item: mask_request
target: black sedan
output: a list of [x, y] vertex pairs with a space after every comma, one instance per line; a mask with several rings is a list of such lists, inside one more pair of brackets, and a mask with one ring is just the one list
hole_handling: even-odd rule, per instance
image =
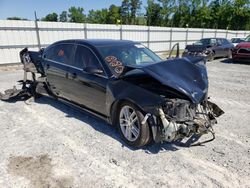
[[234, 47], [234, 45], [226, 39], [224, 38], [203, 38], [191, 45], [187, 45], [183, 54], [183, 56], [195, 55], [208, 57], [207, 58], [208, 61], [212, 61], [215, 58], [222, 57], [226, 57], [230, 58], [232, 54], [232, 50]]
[[[5, 94], [0, 94], [0, 99], [5, 100], [27, 93], [31, 96], [37, 95], [35, 93], [46, 94], [57, 99], [83, 108], [107, 120], [113, 125], [117, 126], [122, 137], [127, 144], [138, 147], [148, 144], [152, 139], [157, 142], [164, 141], [173, 141], [196, 134], [202, 134], [210, 132], [214, 135], [212, 127], [216, 122], [215, 118], [224, 113], [213, 103], [208, 101], [208, 81], [206, 69], [203, 58], [178, 58], [165, 61], [140, 43], [130, 41], [108, 40], [65, 40], [54, 43], [40, 52], [32, 52], [25, 49], [20, 52], [20, 56], [24, 66], [25, 74], [23, 82], [23, 88], [20, 90], [15, 89], [6, 91]], [[27, 80], [27, 72], [31, 72], [33, 80]]]

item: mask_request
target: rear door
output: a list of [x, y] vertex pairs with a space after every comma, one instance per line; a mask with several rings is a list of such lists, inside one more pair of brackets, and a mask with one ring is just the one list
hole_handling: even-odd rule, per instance
[[68, 65], [72, 64], [72, 61], [74, 49], [74, 44], [66, 43], [59, 43], [46, 49], [43, 55], [43, 65], [47, 78], [48, 83], [50, 88], [53, 93], [54, 94], [59, 97], [68, 98], [67, 93], [67, 85], [69, 84], [67, 79], [68, 75]]
[[[74, 60], [74, 64], [68, 68], [68, 74], [69, 72], [68, 79], [71, 84], [67, 86], [71, 96], [70, 96], [73, 101], [90, 109], [100, 113], [107, 116], [106, 107], [106, 87], [108, 80], [101, 63], [93, 51], [89, 47], [82, 45], [77, 45]], [[88, 72], [89, 68], [101, 70], [99, 71], [103, 73], [97, 73], [99, 74]]]
[[214, 39], [216, 40], [216, 44], [214, 48], [215, 53], [215, 57], [219, 57], [224, 56], [224, 51], [222, 43], [222, 40], [220, 39]]
[[230, 50], [231, 50], [233, 46], [232, 43], [231, 43], [226, 39], [222, 39], [223, 49], [224, 56], [228, 56], [230, 54]]

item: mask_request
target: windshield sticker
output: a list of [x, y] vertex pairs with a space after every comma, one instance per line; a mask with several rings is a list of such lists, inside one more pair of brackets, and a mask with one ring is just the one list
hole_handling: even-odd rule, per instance
[[116, 60], [118, 59], [114, 56], [107, 56], [105, 59], [106, 61], [110, 63], [111, 62], [115, 60]]
[[112, 66], [113, 71], [117, 74], [121, 74], [123, 72], [124, 68], [124, 67], [121, 61], [119, 61], [117, 57], [113, 56], [107, 56], [105, 59], [108, 63], [111, 68]]
[[108, 64], [112, 67], [122, 66], [122, 63], [119, 61], [117, 60], [115, 60], [111, 62]]
[[122, 66], [119, 66], [115, 67], [114, 71], [118, 74], [121, 74], [123, 71], [124, 67]]

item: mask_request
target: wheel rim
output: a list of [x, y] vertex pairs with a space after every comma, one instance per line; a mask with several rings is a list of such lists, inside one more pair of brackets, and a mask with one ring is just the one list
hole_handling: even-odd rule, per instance
[[124, 136], [127, 140], [132, 142], [136, 140], [139, 136], [140, 130], [139, 121], [136, 113], [134, 109], [129, 106], [123, 106], [120, 112], [119, 119], [120, 127], [122, 132]]

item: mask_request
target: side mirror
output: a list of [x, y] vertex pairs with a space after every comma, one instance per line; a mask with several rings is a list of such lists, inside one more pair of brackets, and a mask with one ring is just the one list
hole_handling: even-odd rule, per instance
[[103, 74], [103, 70], [96, 68], [91, 67], [87, 67], [83, 69], [85, 71], [91, 74], [103, 75], [101, 74]]

